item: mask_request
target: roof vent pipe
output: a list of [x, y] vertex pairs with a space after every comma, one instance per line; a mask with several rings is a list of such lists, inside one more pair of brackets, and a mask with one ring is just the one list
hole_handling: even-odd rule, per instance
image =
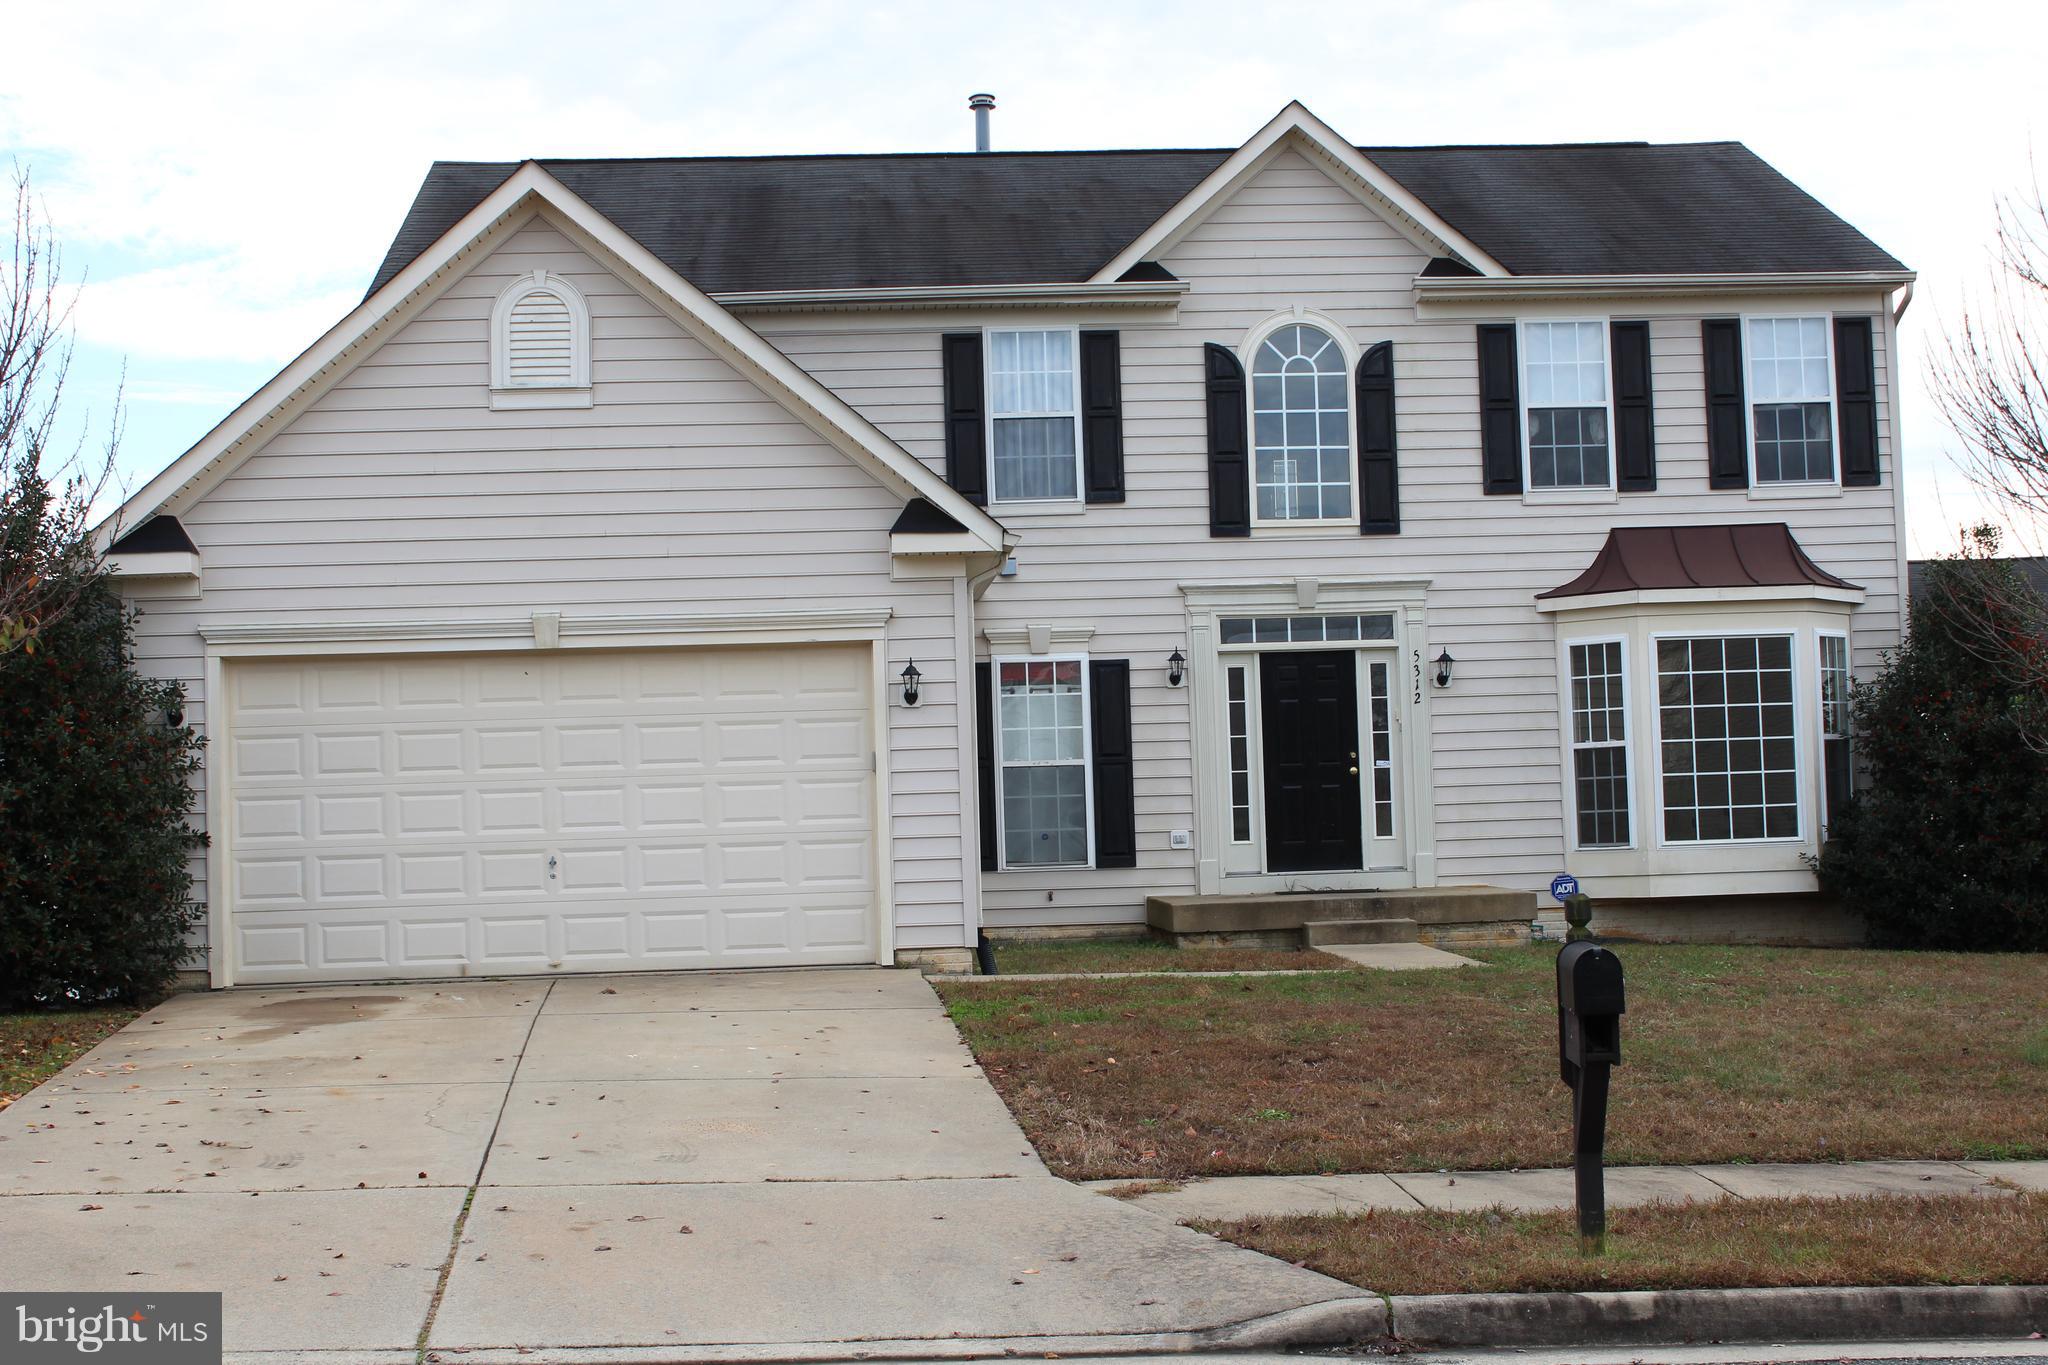
[[993, 94], [977, 93], [970, 96], [968, 106], [975, 114], [975, 151], [987, 153], [990, 149], [990, 112], [997, 106]]

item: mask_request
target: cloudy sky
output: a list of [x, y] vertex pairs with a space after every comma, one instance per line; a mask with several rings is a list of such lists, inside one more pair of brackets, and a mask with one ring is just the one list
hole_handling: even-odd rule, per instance
[[966, 94], [994, 90], [999, 147], [1235, 146], [1293, 97], [1355, 141], [1367, 143], [1740, 139], [1922, 274], [1907, 321], [1906, 470], [1914, 553], [1943, 551], [1978, 508], [1917, 379], [1929, 345], [1984, 279], [1995, 197], [2026, 187], [2034, 135], [2048, 6], [1975, 0], [1792, 0], [1575, 5], [1513, 0], [1412, 4], [965, 4], [458, 4], [77, 4], [43, 9], [32, 48], [0, 70], [0, 147], [29, 169], [82, 290], [70, 415], [104, 426], [124, 363], [128, 408], [122, 470], [132, 486], [176, 456], [356, 302], [432, 159], [962, 149], [972, 146]]

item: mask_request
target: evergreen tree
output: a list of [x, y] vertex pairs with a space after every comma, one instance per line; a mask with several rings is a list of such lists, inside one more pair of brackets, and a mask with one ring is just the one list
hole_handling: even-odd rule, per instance
[[1854, 689], [1853, 744], [1869, 783], [1847, 810], [1836, 814], [1817, 865], [1822, 887], [1865, 918], [1874, 945], [1967, 950], [2048, 951], [2048, 757], [2039, 742], [2048, 713], [2039, 670], [2013, 664], [2040, 653], [2041, 602], [2014, 564], [1979, 554], [1932, 562], [1912, 605], [1908, 637], [1877, 678]]
[[0, 650], [0, 1009], [83, 1000], [146, 998], [166, 987], [187, 952], [185, 935], [196, 920], [188, 858], [203, 838], [189, 826], [201, 740], [183, 721], [181, 684], [142, 677], [131, 665], [132, 615], [109, 584], [84, 535], [64, 530], [59, 497], [24, 454], [0, 495], [0, 583], [40, 582], [60, 588], [68, 608], [53, 619], [28, 624]]

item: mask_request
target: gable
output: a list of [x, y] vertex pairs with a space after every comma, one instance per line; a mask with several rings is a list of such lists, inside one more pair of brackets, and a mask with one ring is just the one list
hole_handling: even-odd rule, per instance
[[[1331, 175], [1327, 166], [1284, 148], [1192, 224], [1162, 256], [1165, 266], [1190, 282], [1220, 275], [1274, 275], [1277, 271], [1316, 277], [1337, 288], [1347, 277], [1391, 275], [1410, 280], [1432, 261], [1428, 251]], [[1370, 288], [1385, 288], [1385, 281], [1374, 281]]]

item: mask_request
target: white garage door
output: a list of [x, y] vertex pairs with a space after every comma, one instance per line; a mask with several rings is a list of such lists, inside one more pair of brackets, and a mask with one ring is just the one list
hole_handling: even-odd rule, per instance
[[228, 669], [228, 913], [238, 983], [591, 970], [868, 962], [875, 959], [876, 898], [869, 657], [865, 647], [823, 647], [232, 662]]

